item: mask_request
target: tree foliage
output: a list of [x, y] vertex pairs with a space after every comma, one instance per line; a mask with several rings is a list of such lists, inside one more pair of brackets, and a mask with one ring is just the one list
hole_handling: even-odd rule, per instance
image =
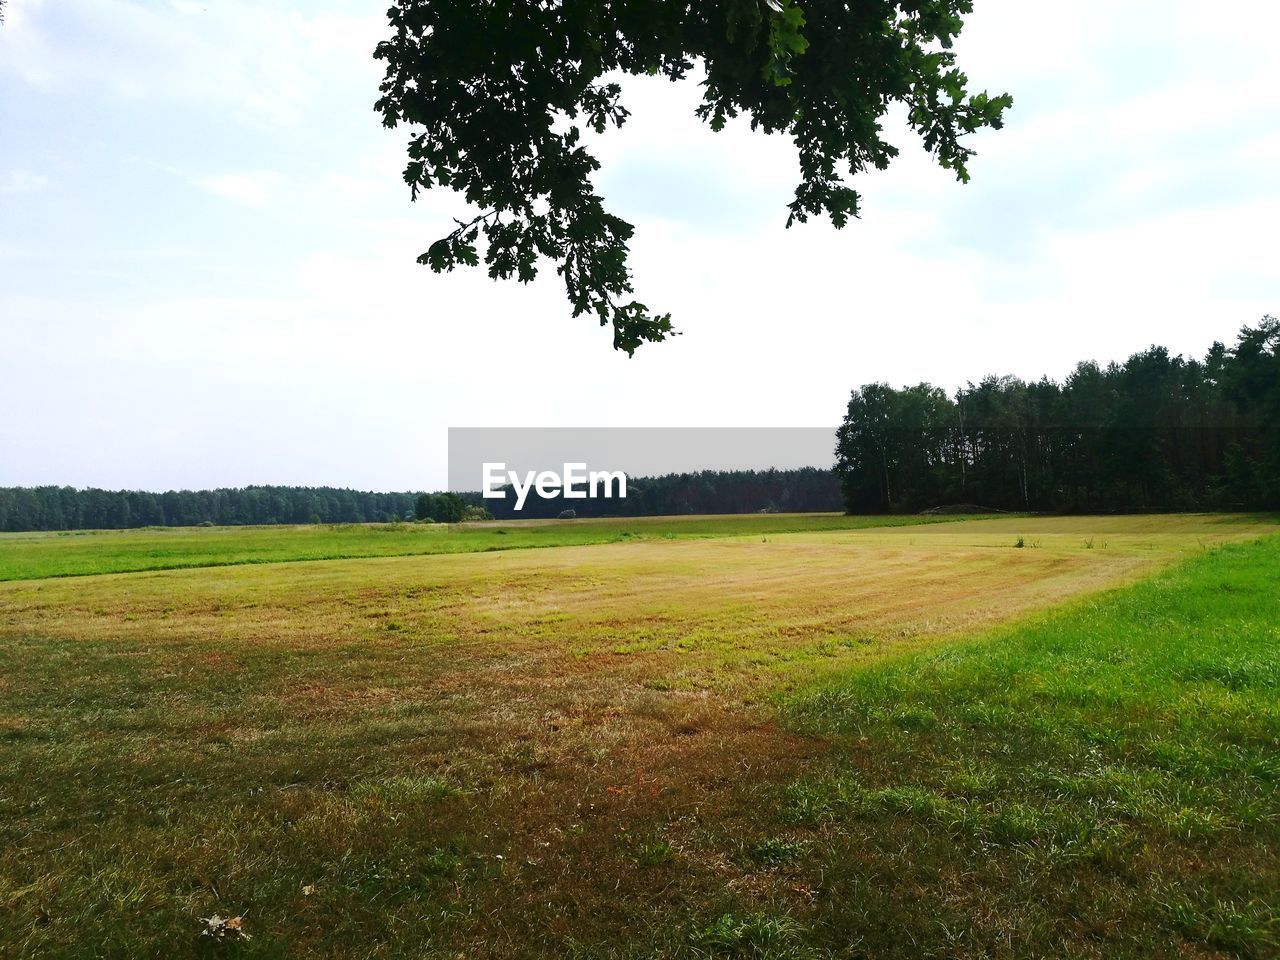
[[990, 376], [957, 392], [954, 399], [927, 383], [898, 390], [873, 383], [853, 392], [837, 440], [837, 463], [847, 509], [856, 513], [917, 510], [943, 504], [968, 503], [1014, 510], [1107, 511], [1165, 509], [1280, 507], [1280, 323], [1268, 316], [1256, 326], [1242, 328], [1234, 348], [1215, 343], [1203, 361], [1171, 356], [1166, 348], [1153, 347], [1118, 364], [1081, 363], [1063, 383]]
[[479, 213], [430, 246], [418, 260], [438, 271], [479, 264], [482, 255], [491, 277], [533, 280], [543, 259], [555, 262], [576, 316], [589, 312], [613, 328], [614, 347], [630, 354], [644, 342], [661, 341], [673, 332], [671, 319], [635, 299], [627, 253], [633, 226], [607, 211], [591, 180], [600, 165], [584, 141], [584, 133], [622, 126], [628, 116], [617, 77], [626, 74], [682, 79], [701, 67], [703, 96], [696, 114], [716, 131], [741, 113], [756, 130], [790, 135], [798, 150], [800, 175], [786, 224], [826, 215], [839, 228], [858, 213], [859, 196], [846, 180], [868, 168], [884, 168], [899, 151], [883, 138], [882, 119], [893, 104], [904, 104], [908, 121], [941, 165], [965, 181], [971, 152], [961, 138], [983, 127], [999, 127], [1011, 97], [970, 94], [951, 47], [973, 5], [970, 0], [803, 0], [430, 0], [397, 0], [388, 12], [391, 34], [374, 52], [387, 66], [376, 107], [387, 127], [411, 126], [405, 180], [412, 194], [439, 186], [459, 192]]
[[430, 520], [441, 523], [458, 523], [466, 518], [467, 505], [461, 496], [452, 492], [422, 493], [415, 500], [415, 517], [419, 520]]

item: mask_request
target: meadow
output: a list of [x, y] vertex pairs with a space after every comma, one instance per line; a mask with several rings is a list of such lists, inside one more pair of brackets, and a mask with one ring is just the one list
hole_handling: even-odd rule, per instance
[[[3, 537], [0, 545], [0, 785], [0, 956], [483, 957], [1274, 957], [1280, 948], [1280, 529], [1273, 518], [1238, 514], [1126, 517], [1007, 517], [897, 525], [857, 518], [779, 516], [548, 524], [525, 530], [338, 530], [356, 559], [306, 560], [326, 531], [251, 529], [28, 537], [35, 559]], [[377, 556], [386, 536], [482, 546]], [[201, 935], [213, 915], [240, 918], [250, 939]], [[489, 549], [499, 536], [555, 549]], [[199, 559], [213, 567], [137, 570]]]
[[955, 517], [911, 516], [851, 516], [832, 514], [769, 514], [495, 522], [435, 525], [414, 523], [143, 528], [139, 529], [0, 533], [0, 581], [46, 577], [306, 560], [327, 560], [469, 552], [603, 543], [652, 538], [671, 539], [848, 529], [952, 521]]

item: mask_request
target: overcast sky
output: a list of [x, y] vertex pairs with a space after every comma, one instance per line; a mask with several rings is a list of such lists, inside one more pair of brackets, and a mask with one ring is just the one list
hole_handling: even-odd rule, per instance
[[155, 489], [262, 483], [334, 484], [381, 490], [444, 486], [448, 426], [834, 426], [852, 387], [875, 380], [954, 387], [988, 373], [1063, 377], [1079, 359], [1118, 360], [1154, 342], [1193, 355], [1280, 306], [1280, 57], [1280, 4], [1266, 0], [1219, 5], [1197, 0], [980, 0], [959, 47], [974, 88], [1015, 95], [1005, 130], [981, 135], [968, 187], [936, 168], [903, 128], [895, 169], [860, 180], [864, 216], [839, 233], [820, 223], [782, 229], [797, 171], [790, 143], [734, 127], [715, 135], [692, 118], [698, 91], [649, 78], [627, 83], [631, 122], [602, 145], [598, 185], [612, 209], [634, 223], [638, 297], [673, 316], [684, 336], [626, 357], [611, 350], [609, 331], [570, 315], [552, 268], [532, 286], [493, 283], [479, 270], [437, 277], [413, 260], [463, 209], [449, 193], [411, 203], [400, 179], [405, 132], [383, 130], [372, 108], [381, 71], [369, 54], [382, 33], [385, 1], [10, 0], [0, 34], [0, 485], [50, 483]]

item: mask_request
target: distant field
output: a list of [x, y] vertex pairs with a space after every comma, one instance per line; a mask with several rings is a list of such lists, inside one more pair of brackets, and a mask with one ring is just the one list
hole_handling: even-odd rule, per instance
[[[588, 529], [614, 542], [536, 550], [233, 565], [0, 583], [0, 956], [654, 957], [757, 958], [1067, 956], [1270, 957], [1280, 952], [1280, 536], [1268, 517], [1204, 515], [1090, 518], [1007, 517], [909, 526], [833, 527], [857, 518], [741, 517], [542, 525], [557, 537]], [[199, 937], [202, 916], [243, 916], [252, 941], [218, 946]], [[293, 558], [302, 529], [255, 528], [227, 535], [281, 537], [272, 547]], [[116, 537], [166, 536], [168, 531], [80, 537], [85, 552]], [[762, 526], [805, 522], [801, 533]], [[385, 535], [362, 527], [359, 544]]]
[[406, 523], [278, 526], [179, 527], [119, 530], [19, 533], [0, 533], [0, 580], [287, 561], [473, 552], [522, 548], [590, 544], [645, 538], [693, 538], [808, 531], [853, 529], [950, 521], [955, 517], [851, 517], [840, 514], [770, 514], [612, 519], [546, 520], [431, 525]]

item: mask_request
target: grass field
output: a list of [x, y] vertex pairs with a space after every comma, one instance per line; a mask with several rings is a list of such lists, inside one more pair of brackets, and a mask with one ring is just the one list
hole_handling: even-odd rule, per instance
[[[0, 956], [699, 957], [1277, 956], [1280, 932], [1280, 546], [1273, 519], [1238, 516], [992, 519], [859, 529], [855, 518], [690, 520], [594, 530], [597, 545], [268, 564], [269, 550], [299, 556], [286, 531], [238, 530], [234, 547], [192, 545], [190, 555], [236, 565], [67, 578], [52, 574], [130, 568], [168, 531], [38, 539], [35, 561], [4, 541], [2, 569], [39, 571], [0, 585]], [[201, 938], [202, 917], [242, 915], [247, 941]], [[596, 524], [551, 526], [556, 537]], [[253, 536], [281, 537], [254, 552]]]
[[0, 581], [60, 576], [290, 561], [477, 552], [522, 548], [594, 544], [640, 539], [678, 539], [895, 526], [956, 520], [952, 517], [898, 516], [855, 517], [832, 513], [704, 516], [499, 522], [430, 525], [409, 523], [238, 527], [181, 527], [114, 530], [0, 533]]

